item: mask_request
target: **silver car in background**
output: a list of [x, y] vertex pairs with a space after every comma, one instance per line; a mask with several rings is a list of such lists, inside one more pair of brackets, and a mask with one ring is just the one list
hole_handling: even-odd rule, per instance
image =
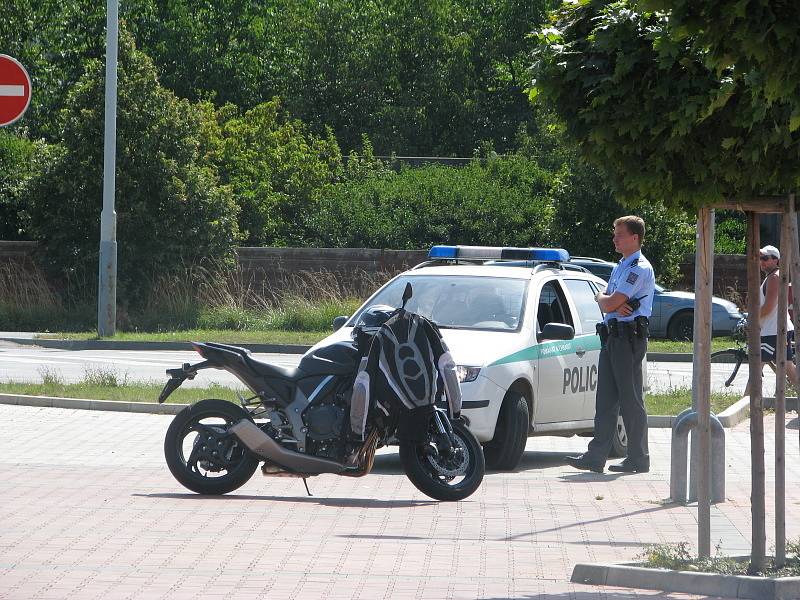
[[[653, 302], [653, 313], [650, 320], [650, 337], [678, 340], [691, 340], [693, 336], [693, 316], [695, 301], [695, 296], [692, 292], [672, 291], [656, 284]], [[712, 336], [728, 336], [733, 334], [739, 320], [744, 317], [737, 305], [729, 301], [715, 296], [712, 300]], [[569, 263], [579, 266], [608, 281], [616, 263], [595, 258], [572, 256]]]

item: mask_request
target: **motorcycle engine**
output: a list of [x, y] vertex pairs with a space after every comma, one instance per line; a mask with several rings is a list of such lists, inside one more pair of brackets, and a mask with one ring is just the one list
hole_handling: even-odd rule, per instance
[[346, 412], [344, 408], [336, 404], [327, 403], [313, 406], [305, 413], [305, 422], [308, 429], [307, 434], [307, 444], [311, 453], [317, 456], [338, 460], [343, 458], [345, 450], [344, 441], [342, 437], [345, 430], [345, 424]]

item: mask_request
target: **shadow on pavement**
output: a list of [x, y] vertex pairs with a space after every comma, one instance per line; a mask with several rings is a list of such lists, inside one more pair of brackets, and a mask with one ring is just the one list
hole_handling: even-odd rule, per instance
[[331, 498], [312, 496], [267, 496], [238, 494], [216, 495], [206, 495], [187, 493], [163, 493], [141, 494], [136, 493], [131, 496], [144, 498], [163, 499], [205, 500], [233, 501], [265, 501], [295, 503], [307, 503], [333, 507], [376, 508], [384, 509], [389, 508], [407, 508], [441, 504], [435, 500], [406, 501], [354, 498]]
[[800, 418], [796, 417], [790, 421], [786, 424], [786, 428], [788, 429], [792, 429], [796, 430], [800, 428]]
[[677, 506], [673, 504], [665, 504], [628, 512], [623, 512], [615, 515], [589, 520], [575, 522], [566, 524], [562, 526], [527, 532], [503, 538], [503, 541], [512, 541], [522, 538], [531, 537], [562, 530], [592, 524], [613, 521], [619, 519], [626, 519], [632, 516], [657, 512]]

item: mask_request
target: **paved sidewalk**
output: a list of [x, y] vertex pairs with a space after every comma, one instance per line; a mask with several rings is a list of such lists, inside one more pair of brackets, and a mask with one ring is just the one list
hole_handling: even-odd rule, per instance
[[[360, 480], [326, 475], [308, 480], [314, 497], [306, 497], [301, 480], [255, 477], [239, 491], [219, 498], [192, 495], [173, 480], [162, 459], [163, 436], [171, 417], [165, 416], [9, 406], [0, 406], [0, 420], [4, 425], [0, 451], [0, 599], [121, 598], [348, 598], [463, 598], [467, 599], [550, 598], [576, 600], [654, 598], [687, 599], [695, 596], [583, 586], [568, 583], [576, 562], [618, 562], [634, 560], [647, 543], [696, 541], [696, 508], [665, 504], [669, 473], [669, 430], [650, 431], [654, 470], [641, 476], [599, 475], [574, 471], [564, 464], [564, 456], [585, 449], [585, 438], [532, 438], [518, 473], [489, 473], [479, 491], [467, 500], [456, 504], [434, 502], [417, 491], [402, 473], [396, 453], [390, 450], [379, 455], [374, 473]], [[728, 502], [714, 507], [712, 539], [728, 554], [749, 553], [749, 435], [747, 422], [727, 432]], [[789, 419], [787, 489], [796, 489], [800, 475], [797, 421]], [[787, 519], [790, 539], [800, 535], [800, 506], [790, 495]], [[767, 463], [770, 484], [773, 458], [768, 450]], [[767, 449], [772, 448], [772, 426], [768, 424]]]

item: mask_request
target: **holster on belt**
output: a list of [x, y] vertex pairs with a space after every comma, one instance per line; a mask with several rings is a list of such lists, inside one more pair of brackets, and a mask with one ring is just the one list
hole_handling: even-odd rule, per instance
[[609, 330], [605, 323], [596, 323], [596, 330], [601, 342], [601, 346], [605, 346], [609, 336]]
[[620, 323], [615, 317], [609, 320], [607, 325], [608, 329], [609, 336], [613, 336], [618, 337], [620, 336]]
[[649, 337], [649, 319], [643, 316], [639, 316], [634, 319], [633, 324], [636, 337], [641, 339]]

